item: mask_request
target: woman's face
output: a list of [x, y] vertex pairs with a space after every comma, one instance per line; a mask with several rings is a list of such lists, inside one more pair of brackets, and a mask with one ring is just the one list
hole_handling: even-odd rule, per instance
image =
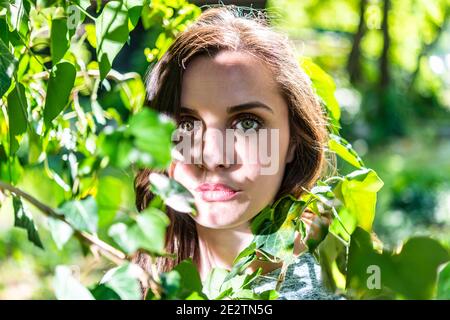
[[[254, 57], [245, 53], [222, 51], [213, 58], [206, 56], [197, 57], [190, 62], [184, 74], [182, 86], [180, 117], [178, 123], [180, 132], [192, 132], [193, 127], [197, 127], [201, 143], [192, 149], [201, 156], [200, 162], [184, 159], [173, 161], [168, 174], [188, 189], [194, 196], [198, 214], [194, 219], [199, 225], [210, 228], [232, 228], [247, 222], [273, 201], [281, 184], [286, 163], [292, 161], [293, 151], [289, 146], [288, 106], [278, 91], [270, 70]], [[226, 134], [232, 132], [231, 139]]]

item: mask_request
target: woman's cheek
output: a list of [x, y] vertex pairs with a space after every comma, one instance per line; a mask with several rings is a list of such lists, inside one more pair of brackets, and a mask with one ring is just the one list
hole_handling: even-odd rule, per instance
[[193, 190], [195, 188], [194, 184], [193, 173], [193, 165], [189, 164], [181, 163], [183, 162], [175, 161], [171, 166], [171, 170], [168, 171], [170, 172], [171, 171], [173, 175], [172, 178], [189, 190]]

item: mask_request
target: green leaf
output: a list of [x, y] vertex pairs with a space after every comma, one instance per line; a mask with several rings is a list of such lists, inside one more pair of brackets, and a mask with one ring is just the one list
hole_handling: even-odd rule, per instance
[[175, 270], [173, 270], [169, 272], [165, 272], [160, 275], [161, 285], [163, 289], [162, 299], [165, 300], [173, 299], [177, 299], [177, 293], [179, 292], [181, 283], [181, 276], [179, 272]]
[[86, 34], [87, 34], [87, 39], [90, 45], [94, 48], [98, 47], [97, 46], [96, 39], [96, 32], [95, 25], [93, 24], [85, 24], [84, 26]]
[[99, 64], [101, 80], [103, 80], [111, 69], [113, 61], [128, 39], [129, 30], [128, 25], [128, 12], [126, 7], [122, 2], [116, 1], [111, 1], [105, 5], [102, 12], [96, 21], [96, 33], [97, 53], [97, 57]]
[[247, 247], [243, 249], [233, 261], [233, 265], [230, 271], [226, 276], [224, 280], [224, 282], [228, 281], [229, 280], [238, 274], [242, 273], [256, 258], [256, 242], [253, 240]]
[[90, 291], [95, 298], [95, 300], [121, 300], [119, 295], [114, 291], [110, 288], [105, 285], [101, 284], [96, 286], [92, 289]]
[[[375, 251], [370, 238], [370, 234], [358, 227], [352, 235], [348, 259], [347, 287], [359, 293], [360, 297], [381, 295], [387, 290], [394, 293], [398, 298], [415, 299], [431, 299], [435, 296], [438, 272], [438, 267], [450, 260], [450, 255], [447, 249], [442, 246], [438, 241], [425, 237], [416, 237], [409, 239], [402, 247], [398, 255], [385, 249], [381, 254]], [[380, 288], [370, 288], [368, 284], [370, 283], [373, 269], [378, 270]]]
[[223, 268], [212, 268], [209, 272], [207, 276], [203, 285], [203, 292], [207, 295], [210, 300], [214, 299], [219, 296], [220, 296], [223, 291], [221, 288], [222, 284], [224, 283], [229, 271]]
[[104, 276], [100, 282], [100, 284], [112, 290], [119, 296], [121, 300], [141, 300], [141, 289], [139, 281], [143, 274], [143, 270], [135, 264], [131, 263], [126, 263], [122, 265], [109, 270]]
[[122, 101], [127, 109], [134, 113], [135, 113], [141, 110], [144, 104], [145, 100], [145, 87], [141, 78], [137, 77], [120, 83], [120, 96]]
[[165, 175], [156, 173], [151, 173], [149, 177], [149, 181], [151, 185], [151, 191], [159, 196], [163, 199], [165, 204], [179, 212], [196, 214], [195, 200], [192, 194], [183, 186], [175, 180], [170, 178]]
[[132, 179], [118, 170], [109, 170], [102, 173], [99, 179], [97, 190], [96, 200], [98, 205], [99, 227], [109, 226], [112, 222], [117, 214], [120, 212], [128, 213], [127, 210], [131, 211], [135, 211], [134, 200], [134, 191], [132, 181]]
[[171, 158], [171, 152], [172, 134], [176, 128], [174, 122], [169, 118], [163, 114], [159, 114], [155, 111], [146, 108], [131, 117], [129, 123], [129, 127], [126, 132], [134, 137], [134, 146], [140, 151], [148, 154], [151, 158], [149, 162], [153, 168], [165, 168], [170, 164]]
[[98, 210], [96, 201], [93, 197], [89, 197], [83, 200], [77, 200], [65, 202], [61, 207], [56, 210], [60, 213], [64, 215], [66, 219], [71, 225], [71, 226], [80, 231], [85, 231], [91, 233], [96, 233], [97, 229], [98, 221]]
[[279, 258], [283, 260], [292, 257], [294, 246], [296, 224], [296, 220], [300, 215], [302, 211], [303, 202], [296, 200], [293, 196], [289, 195], [275, 201], [273, 206], [264, 210], [254, 218], [251, 224], [252, 231], [255, 236], [255, 241], [258, 248], [271, 255]]
[[341, 113], [340, 110], [339, 105], [334, 95], [336, 87], [333, 78], [329, 75], [309, 58], [302, 57], [300, 61], [301, 66], [305, 72], [310, 78], [312, 82], [317, 94], [321, 99], [327, 110], [330, 117], [330, 121], [337, 130], [339, 127], [339, 122]]
[[2, 98], [9, 88], [11, 84], [11, 80], [16, 69], [17, 62], [14, 57], [10, 52], [8, 48], [7, 44], [4, 43], [2, 39], [0, 39], [0, 98]]
[[[41, 202], [46, 204], [51, 207], [58, 207], [65, 197], [63, 189], [53, 180], [49, 178], [44, 169], [43, 166], [29, 166], [24, 168], [22, 176], [17, 185], [17, 187], [33, 196]], [[35, 208], [30, 207], [30, 211]]]
[[199, 273], [191, 258], [189, 258], [182, 261], [172, 269], [179, 273], [181, 277], [180, 282], [180, 291], [178, 294], [178, 298], [184, 299], [188, 296], [193, 292], [197, 292], [201, 296], [207, 299], [207, 298], [202, 292], [203, 287]]
[[165, 213], [155, 208], [148, 208], [136, 216], [136, 223], [133, 223], [129, 226], [124, 223], [117, 223], [111, 226], [108, 233], [120, 247], [128, 253], [133, 253], [139, 249], [144, 249], [155, 254], [165, 254], [165, 237], [166, 229], [170, 222], [169, 219]]
[[[337, 197], [343, 202], [346, 209], [353, 217], [357, 225], [369, 232], [371, 231], [375, 213], [377, 193], [383, 186], [383, 182], [372, 169], [361, 169], [355, 171], [344, 177], [344, 179], [338, 183], [334, 191]], [[354, 227], [354, 222], [349, 218], [349, 224], [344, 227], [352, 234]]]
[[170, 222], [170, 221], [166, 214], [163, 212], [154, 208], [148, 208], [136, 217], [136, 221], [140, 231], [142, 231], [145, 235], [142, 239], [141, 244], [141, 248], [152, 252], [159, 253], [164, 253], [165, 241], [165, 237], [166, 229]]
[[76, 73], [75, 67], [70, 62], [60, 62], [54, 66], [50, 75], [44, 109], [44, 122], [47, 127], [51, 126], [51, 121], [61, 113], [69, 101], [69, 97], [75, 81]]
[[129, 122], [129, 128], [122, 127], [114, 131], [106, 130], [101, 136], [99, 140], [99, 148], [101, 154], [108, 157], [112, 165], [121, 168], [126, 168], [133, 164], [140, 168], [150, 167], [157, 169], [164, 169], [170, 164], [171, 158], [171, 135], [175, 127], [174, 123], [166, 117], [148, 109], [143, 110], [132, 116]]
[[437, 299], [448, 300], [450, 300], [450, 263], [448, 263], [444, 266], [443, 266], [442, 270], [440, 270], [438, 278]]
[[53, 282], [53, 287], [55, 291], [56, 298], [59, 300], [94, 300], [94, 298], [88, 289], [83, 286], [79, 281], [79, 280], [74, 277], [70, 268], [66, 266], [57, 266], [55, 272], [55, 276]]
[[53, 218], [49, 217], [48, 220], [48, 224], [51, 235], [58, 249], [61, 250], [67, 242], [70, 239], [74, 232], [73, 228], [68, 224], [63, 221]]
[[19, 146], [16, 137], [26, 132], [27, 128], [27, 114], [28, 106], [25, 94], [24, 86], [20, 83], [16, 83], [16, 85], [13, 89], [8, 96], [8, 114], [9, 120], [10, 142], [11, 140], [10, 149], [10, 155], [14, 154], [17, 150]]
[[350, 164], [359, 169], [363, 168], [364, 164], [362, 160], [354, 149], [353, 149], [351, 144], [341, 137], [333, 134], [328, 135], [330, 138], [328, 142], [328, 146], [330, 150], [336, 153], [337, 155]]
[[10, 26], [11, 31], [17, 30], [22, 36], [26, 39], [29, 32], [29, 25], [28, 27], [29, 20], [30, 6], [30, 2], [26, 0], [11, 0], [9, 8], [9, 14], [7, 14], [8, 23]]
[[128, 22], [129, 31], [131, 32], [136, 26], [138, 22], [141, 15], [142, 10], [144, 2], [146, 1], [142, 0], [125, 0], [124, 3], [128, 11], [129, 23]]
[[57, 64], [64, 56], [69, 48], [70, 44], [66, 18], [58, 18], [52, 20], [51, 27], [51, 51], [52, 61], [53, 65]]
[[44, 249], [43, 245], [40, 238], [36, 227], [33, 221], [32, 215], [28, 213], [19, 197], [13, 196], [13, 201], [14, 215], [15, 219], [14, 222], [14, 226], [22, 228], [27, 231], [28, 240], [38, 247]]
[[10, 181], [15, 186], [23, 174], [23, 169], [18, 158], [19, 157], [8, 158], [6, 154], [6, 150], [2, 144], [0, 144], [0, 180], [6, 181]]
[[267, 290], [258, 294], [258, 300], [276, 300], [281, 295], [275, 290]]
[[228, 281], [233, 278], [237, 275], [243, 273], [248, 266], [257, 258], [256, 253], [257, 252], [254, 252], [250, 254], [242, 257], [234, 263], [230, 271], [226, 277], [224, 281]]
[[[0, 41], [3, 41], [4, 44], [7, 44], [9, 41], [9, 30], [8, 25], [6, 21], [6, 16], [0, 16]], [[2, 0], [0, 1], [4, 1], [8, 2], [6, 0]], [[0, 57], [4, 54], [2, 53], [1, 55], [0, 53]], [[7, 5], [9, 4], [7, 3], [6, 3]], [[0, 92], [1, 93], [1, 90]], [[1, 98], [1, 95], [0, 96]]]

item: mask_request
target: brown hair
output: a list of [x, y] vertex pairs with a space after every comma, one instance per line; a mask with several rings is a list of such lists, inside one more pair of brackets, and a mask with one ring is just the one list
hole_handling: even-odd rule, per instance
[[[314, 93], [309, 79], [300, 67], [292, 46], [286, 35], [271, 29], [264, 13], [254, 9], [248, 14], [244, 15], [241, 7], [230, 5], [221, 5], [206, 9], [195, 22], [187, 27], [175, 40], [168, 50], [152, 69], [146, 80], [147, 90], [147, 106], [160, 112], [176, 118], [180, 104], [183, 72], [191, 59], [201, 55], [213, 56], [223, 50], [244, 52], [252, 55], [267, 65], [272, 71], [280, 92], [287, 103], [289, 110], [291, 144], [296, 146], [294, 160], [287, 164], [281, 186], [275, 199], [289, 193], [297, 197], [301, 196], [302, 188], [311, 188], [323, 171], [325, 162], [324, 147], [327, 136], [326, 123], [323, 111]], [[176, 259], [159, 257], [156, 261], [157, 269], [161, 272], [169, 271], [181, 261], [190, 257], [194, 262], [198, 263], [198, 241], [195, 222], [189, 215], [180, 213], [168, 208], [167, 213], [171, 222], [166, 235], [166, 251], [177, 255]], [[143, 168], [137, 175], [135, 180], [136, 196], [136, 204], [139, 211], [147, 207], [153, 196], [149, 189], [148, 177], [152, 170]], [[142, 267], [148, 267], [148, 256], [141, 253], [135, 259]]]

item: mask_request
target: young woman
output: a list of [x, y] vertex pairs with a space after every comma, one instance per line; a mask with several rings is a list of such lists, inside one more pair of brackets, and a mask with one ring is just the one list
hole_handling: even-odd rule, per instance
[[[243, 15], [241, 8], [233, 6], [220, 6], [207, 9], [198, 19], [179, 35], [160, 61], [152, 68], [147, 80], [148, 106], [175, 119], [183, 133], [197, 130], [203, 139], [200, 162], [174, 160], [165, 174], [179, 182], [193, 194], [198, 213], [195, 217], [168, 208], [168, 215], [171, 221], [167, 234], [166, 251], [177, 254], [177, 259], [158, 258], [157, 266], [160, 271], [169, 271], [182, 260], [191, 257], [197, 266], [203, 281], [211, 268], [218, 267], [230, 269], [235, 258], [254, 239], [249, 223], [261, 210], [283, 195], [291, 194], [298, 198], [305, 187], [310, 189], [323, 171], [325, 164], [324, 147], [327, 135], [326, 124], [321, 107], [312, 89], [309, 79], [301, 69], [293, 49], [287, 37], [271, 29], [262, 13]], [[280, 291], [282, 299], [299, 299], [332, 298], [320, 284], [320, 269], [311, 256], [305, 253], [289, 266], [285, 282]], [[264, 277], [255, 284], [255, 292], [273, 288], [281, 265], [257, 260], [248, 267], [249, 272], [262, 268]], [[153, 196], [149, 189], [149, 176], [152, 170], [140, 170], [136, 179], [137, 205], [140, 210], [145, 209]], [[269, 172], [259, 156], [253, 161], [248, 161], [250, 152], [258, 152], [260, 148], [271, 149], [270, 165], [276, 169]], [[312, 231], [308, 234], [313, 237], [321, 221], [311, 213], [304, 213], [302, 218]], [[244, 143], [243, 133], [258, 134], [263, 128], [269, 139], [257, 139], [258, 143]], [[231, 146], [231, 155], [224, 150], [226, 130], [235, 130], [235, 139]], [[305, 250], [304, 240], [297, 234], [294, 251], [296, 256]], [[136, 260], [146, 268], [149, 260], [143, 253]]]

